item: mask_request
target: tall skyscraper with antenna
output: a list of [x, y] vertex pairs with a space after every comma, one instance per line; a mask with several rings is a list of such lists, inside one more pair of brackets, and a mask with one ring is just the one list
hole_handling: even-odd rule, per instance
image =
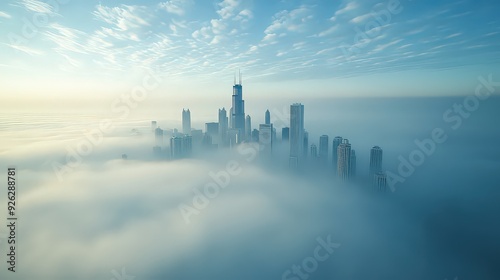
[[232, 100], [232, 108], [231, 117], [232, 119], [231, 128], [237, 131], [238, 135], [237, 138], [239, 144], [245, 139], [245, 116], [244, 103], [242, 89], [242, 76], [240, 71], [239, 76], [239, 80], [236, 84], [236, 76], [234, 82]]

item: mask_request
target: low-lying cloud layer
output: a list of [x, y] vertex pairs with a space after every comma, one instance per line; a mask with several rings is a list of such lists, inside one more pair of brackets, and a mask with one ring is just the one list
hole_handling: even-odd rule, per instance
[[[152, 158], [152, 137], [146, 133], [147, 122], [142, 128], [143, 135], [139, 136], [120, 130], [105, 139], [75, 168], [59, 181], [50, 163], [65, 158], [65, 142], [35, 141], [31, 144], [4, 151], [0, 156], [3, 164], [15, 164], [18, 168], [18, 261], [16, 274], [7, 271], [5, 266], [5, 239], [0, 239], [2, 268], [0, 274], [3, 279], [120, 279], [117, 275], [125, 274], [140, 279], [453, 279], [499, 279], [496, 256], [500, 249], [497, 239], [500, 229], [497, 222], [499, 192], [497, 188], [498, 150], [485, 153], [471, 147], [471, 141], [465, 141], [475, 126], [465, 126], [440, 147], [404, 184], [400, 184], [394, 193], [374, 193], [360, 185], [340, 185], [326, 176], [289, 174], [280, 169], [248, 161], [243, 155], [227, 152], [213, 158], [161, 161]], [[210, 199], [206, 206], [190, 216], [188, 224], [179, 208], [180, 204], [194, 207], [193, 200], [213, 178], [210, 174], [226, 170], [229, 160], [237, 163], [238, 174], [229, 176], [229, 183]], [[397, 166], [397, 160], [388, 153], [388, 167]], [[479, 112], [472, 124], [487, 120]], [[485, 132], [490, 125], [483, 125], [480, 131], [491, 136], [499, 133]], [[484, 146], [490, 147], [494, 140], [483, 137]], [[406, 139], [393, 147], [406, 147]], [[121, 160], [122, 152], [130, 156], [128, 160]], [[336, 245], [332, 247], [322, 247], [323, 242]], [[6, 199], [2, 195], [0, 205], [6, 205]], [[466, 156], [472, 161], [459, 161]]]

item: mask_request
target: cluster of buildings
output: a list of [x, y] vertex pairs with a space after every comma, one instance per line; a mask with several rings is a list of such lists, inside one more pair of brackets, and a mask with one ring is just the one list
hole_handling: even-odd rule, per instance
[[[205, 123], [205, 130], [192, 129], [190, 109], [182, 109], [182, 133], [175, 129], [171, 131], [159, 128], [156, 121], [152, 121], [152, 129], [155, 134], [155, 145], [153, 149], [154, 153], [159, 156], [167, 154], [170, 159], [177, 159], [191, 157], [194, 149], [200, 148], [210, 150], [221, 148], [230, 148], [242, 143], [255, 142], [259, 143], [259, 157], [271, 157], [273, 153], [273, 147], [277, 142], [276, 129], [271, 122], [271, 116], [268, 109], [265, 113], [265, 122], [252, 130], [251, 117], [245, 114], [242, 85], [240, 73], [238, 83], [235, 78], [232, 97], [232, 106], [228, 113], [225, 108], [219, 109], [218, 114], [218, 122], [211, 122]], [[330, 168], [340, 181], [350, 181], [356, 177], [356, 154], [348, 139], [338, 136], [332, 139], [331, 167], [328, 160], [330, 154], [329, 150], [330, 144], [328, 135], [322, 135], [319, 139], [319, 147], [314, 144], [309, 145], [309, 136], [304, 127], [304, 104], [296, 103], [290, 106], [290, 126], [281, 128], [281, 143], [289, 144], [289, 156], [288, 163], [291, 169], [300, 169], [307, 165], [313, 164], [319, 166]], [[375, 145], [370, 152], [369, 176], [377, 190], [383, 191], [387, 190], [387, 178], [382, 169], [382, 149]], [[163, 140], [166, 137], [170, 139], [168, 149], [163, 149]]]

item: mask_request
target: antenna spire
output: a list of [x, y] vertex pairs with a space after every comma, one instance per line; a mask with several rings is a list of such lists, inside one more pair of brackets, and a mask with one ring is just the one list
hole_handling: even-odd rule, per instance
[[239, 83], [241, 86], [242, 82], [242, 76], [240, 68], [239, 70]]

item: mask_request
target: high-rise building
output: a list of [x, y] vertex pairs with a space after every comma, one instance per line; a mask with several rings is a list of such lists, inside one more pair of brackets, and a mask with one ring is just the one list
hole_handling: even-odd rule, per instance
[[203, 140], [203, 131], [200, 129], [192, 129], [191, 134], [192, 138], [192, 142], [193, 146], [199, 147], [201, 144]]
[[218, 126], [219, 138], [219, 146], [222, 147], [227, 147], [229, 143], [228, 138], [228, 120], [227, 113], [224, 107], [223, 109], [219, 109], [218, 114], [219, 128]]
[[333, 139], [332, 152], [332, 161], [334, 173], [337, 174], [338, 168], [338, 147], [342, 142], [343, 138], [339, 136], [338, 136]]
[[163, 130], [159, 127], [158, 126], [155, 130], [155, 146], [160, 147], [164, 146], [163, 145]]
[[318, 150], [316, 145], [315, 144], [311, 144], [310, 150], [311, 150], [310, 156], [314, 159], [318, 157]]
[[282, 142], [288, 142], [289, 140], [289, 135], [290, 131], [289, 127], [283, 127], [282, 130]]
[[273, 125], [272, 134], [272, 138], [273, 144], [277, 143], [276, 140], [277, 142], [276, 138], [277, 139], [276, 133], [276, 129]]
[[304, 107], [301, 103], [296, 103], [291, 105], [290, 110], [290, 132], [289, 130], [290, 138], [290, 156], [289, 163], [291, 167], [298, 167], [302, 163], [304, 152], [303, 153], [304, 143]]
[[182, 158], [182, 137], [178, 137], [174, 136], [171, 138], [170, 139], [170, 144], [171, 158], [174, 159], [178, 159]]
[[157, 127], [157, 121], [152, 121], [151, 124], [151, 128], [153, 132], [154, 132]]
[[322, 165], [326, 165], [328, 161], [329, 139], [328, 135], [321, 135], [319, 141], [319, 160]]
[[265, 115], [265, 124], [271, 124], [270, 117], [270, 111], [268, 110], [266, 110]]
[[349, 177], [351, 178], [355, 178], [356, 176], [356, 154], [354, 149], [351, 150], [351, 151], [349, 167], [349, 173], [350, 173]]
[[190, 157], [192, 154], [192, 136], [190, 135], [185, 135], [182, 139], [182, 156], [185, 157]]
[[271, 124], [260, 124], [259, 129], [259, 138], [260, 154], [269, 156], [272, 154], [273, 142], [272, 132], [273, 130], [273, 125]]
[[229, 113], [229, 128], [232, 129], [233, 129], [234, 119], [233, 109], [231, 106]]
[[245, 138], [247, 141], [251, 141], [251, 130], [252, 132], [251, 123], [251, 119], [250, 115], [248, 115], [246, 116], [245, 131]]
[[229, 147], [233, 147], [238, 143], [238, 133], [239, 131], [235, 129], [229, 129], [228, 132], [228, 137]]
[[339, 177], [342, 181], [347, 181], [350, 177], [350, 170], [351, 164], [350, 166], [351, 154], [351, 146], [349, 143], [348, 139], [343, 139], [342, 143], [338, 146], [337, 151], [338, 160], [337, 163], [337, 169], [338, 169], [337, 173]]
[[252, 142], [259, 142], [259, 130], [255, 129], [253, 129], [252, 134]]
[[382, 159], [383, 153], [382, 149], [378, 146], [374, 146], [370, 151], [370, 166], [369, 171], [370, 177], [374, 177], [372, 176], [377, 173], [382, 171]]
[[245, 116], [244, 103], [242, 89], [241, 72], [239, 75], [239, 83], [236, 83], [236, 77], [235, 79], [235, 83], [233, 87], [232, 104], [232, 129], [236, 129], [238, 132], [237, 142], [240, 143], [244, 140], [245, 128]]
[[309, 144], [308, 137], [309, 135], [307, 131], [304, 131], [303, 146], [303, 150], [302, 148], [303, 154], [303, 158], [306, 159], [307, 159], [308, 156], [308, 152], [309, 148], [308, 150], [309, 145], [308, 142]]
[[385, 192], [387, 189], [387, 177], [385, 173], [383, 172], [378, 172], [373, 175], [373, 183], [377, 191]]
[[191, 120], [190, 111], [188, 108], [187, 110], [183, 109], [182, 114], [182, 120], [183, 134], [186, 134], [191, 135]]
[[214, 144], [218, 144], [219, 132], [219, 123], [215, 122], [210, 122], [205, 124], [205, 132], [211, 137], [213, 145]]

